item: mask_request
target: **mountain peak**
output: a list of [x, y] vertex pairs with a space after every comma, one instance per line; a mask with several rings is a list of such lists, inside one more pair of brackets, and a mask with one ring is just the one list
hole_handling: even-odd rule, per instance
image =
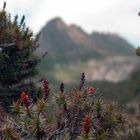
[[123, 38], [117, 34], [107, 33], [94, 32], [91, 34], [86, 33], [82, 28], [74, 24], [70, 25], [67, 25], [61, 18], [57, 17], [47, 23], [47, 24], [43, 29], [42, 31], [41, 42], [44, 42], [40, 45], [44, 48], [48, 47], [47, 48], [51, 53], [56, 51], [57, 54], [58, 52], [58, 50], [66, 51], [67, 52], [63, 54], [75, 55], [77, 56], [76, 52], [80, 54], [81, 57], [82, 53], [85, 53], [86, 51], [87, 55], [92, 54], [90, 55], [94, 58], [98, 56], [106, 57], [110, 56], [119, 55], [125, 56], [124, 55], [128, 56], [133, 54], [134, 50], [133, 46]]
[[40, 47], [40, 52], [48, 52], [48, 54], [41, 63], [42, 70], [45, 71], [49, 69], [49, 75], [53, 73], [52, 78], [62, 81], [61, 76], [66, 79], [68, 74], [70, 75], [67, 81], [71, 81], [71, 76], [74, 80], [76, 75], [82, 71], [86, 71], [88, 80], [103, 80], [116, 81], [121, 80], [127, 76], [135, 66], [132, 59], [134, 53], [134, 49], [132, 45], [119, 35], [110, 33], [106, 33], [94, 32], [91, 34], [89, 34], [80, 27], [76, 25], [72, 24], [73, 25], [68, 25], [60, 18], [56, 18], [47, 23], [47, 25], [41, 30]]
[[65, 29], [67, 26], [65, 22], [59, 17], [57, 17], [53, 19], [48, 22], [46, 26], [49, 28], [56, 27], [61, 30], [61, 29]]

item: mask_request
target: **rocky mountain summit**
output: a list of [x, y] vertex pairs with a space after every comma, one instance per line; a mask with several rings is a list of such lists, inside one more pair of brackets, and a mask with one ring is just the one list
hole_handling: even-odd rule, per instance
[[97, 80], [106, 80], [110, 81], [117, 82], [124, 79], [128, 77], [130, 73], [134, 70], [138, 62], [137, 58], [135, 55], [135, 50], [133, 46], [126, 40], [122, 37], [116, 34], [109, 33], [105, 33], [93, 32], [91, 34], [87, 33], [80, 27], [76, 25], [72, 24], [73, 25], [68, 25], [60, 18], [55, 18], [50, 21], [42, 28], [41, 33], [40, 43], [41, 47], [38, 50], [38, 54], [42, 53], [46, 51], [48, 52], [47, 56], [44, 58], [41, 64], [41, 73], [43, 74], [44, 71], [48, 71], [50, 77], [53, 76], [53, 78], [59, 81], [65, 79], [65, 82], [70, 82], [76, 79], [76, 74], [84, 71], [87, 75], [87, 79], [90, 81]]

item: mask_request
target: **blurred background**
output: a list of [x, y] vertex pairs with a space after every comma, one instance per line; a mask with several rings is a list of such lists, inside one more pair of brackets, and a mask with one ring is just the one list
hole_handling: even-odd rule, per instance
[[[138, 13], [140, 9], [140, 1], [138, 0], [134, 1], [130, 0], [81, 0], [30, 0], [7, 0], [7, 9], [13, 16], [17, 14], [22, 17], [23, 13], [26, 17], [26, 24], [33, 30], [34, 34], [41, 33], [40, 40], [39, 39], [40, 46], [35, 53], [40, 56], [47, 51], [48, 53], [42, 60], [38, 66], [39, 70], [39, 75], [34, 79], [49, 79], [51, 86], [56, 87], [60, 82], [64, 82], [67, 88], [79, 83], [80, 74], [85, 71], [86, 77], [87, 85], [95, 86], [102, 92], [105, 97], [116, 101], [122, 104], [127, 104], [131, 111], [137, 113], [140, 96], [140, 58], [136, 56], [135, 49], [139, 46], [140, 42], [139, 38], [140, 36], [140, 27], [139, 29], [140, 19]], [[4, 1], [0, 1], [1, 8]]]

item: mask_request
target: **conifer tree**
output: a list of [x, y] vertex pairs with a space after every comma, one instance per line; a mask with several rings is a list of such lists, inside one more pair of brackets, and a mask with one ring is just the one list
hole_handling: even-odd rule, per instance
[[10, 14], [6, 12], [5, 7], [6, 9], [6, 3], [4, 2], [3, 8], [0, 12], [0, 86], [6, 88], [18, 87], [20, 85], [27, 83], [30, 78], [34, 76], [37, 72], [37, 71], [36, 67], [40, 59], [36, 55], [35, 57], [34, 52], [39, 45], [38, 44], [39, 35], [34, 36], [31, 30], [27, 27], [26, 26], [24, 20], [25, 20], [25, 16], [23, 16], [19, 23], [18, 16], [17, 14], [14, 19], [14, 20], [11, 19], [11, 15]]
[[[136, 50], [136, 55], [139, 56], [140, 56], [140, 48], [139, 46]], [[140, 12], [139, 11], [138, 16], [140, 16]]]

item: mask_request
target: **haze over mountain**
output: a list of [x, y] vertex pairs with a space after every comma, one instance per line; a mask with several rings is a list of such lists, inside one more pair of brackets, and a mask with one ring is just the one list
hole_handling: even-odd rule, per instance
[[44, 59], [41, 64], [41, 72], [48, 71], [50, 77], [53, 76], [53, 78], [59, 81], [60, 80], [67, 82], [75, 81], [77, 75], [84, 71], [87, 75], [88, 80], [107, 80], [116, 82], [124, 79], [128, 77], [128, 76], [134, 69], [137, 64], [137, 60], [136, 60], [134, 47], [130, 43], [120, 36], [116, 34], [94, 32], [90, 34], [86, 33], [83, 29], [76, 25], [67, 25], [63, 20], [59, 18], [55, 18], [49, 22], [42, 28], [41, 33], [40, 43], [41, 47], [38, 49], [38, 53], [42, 53], [46, 51], [48, 52], [47, 56]]

